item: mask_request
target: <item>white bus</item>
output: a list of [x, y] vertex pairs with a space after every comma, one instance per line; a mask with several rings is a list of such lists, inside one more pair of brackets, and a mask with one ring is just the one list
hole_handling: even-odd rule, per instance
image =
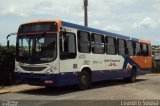
[[28, 84], [33, 85], [43, 86], [50, 87], [56, 87], [69, 85], [78, 84], [80, 89], [86, 89], [90, 87], [92, 82], [95, 82], [109, 79], [122, 78], [130, 82], [135, 82], [136, 76], [140, 73], [145, 72], [149, 72], [152, 66], [151, 47], [150, 41], [142, 40], [121, 35], [109, 32], [87, 27], [63, 21], [59, 20], [45, 20], [41, 21], [36, 21], [22, 24], [19, 28], [17, 36], [16, 55], [15, 74], [17, 79], [23, 81]]

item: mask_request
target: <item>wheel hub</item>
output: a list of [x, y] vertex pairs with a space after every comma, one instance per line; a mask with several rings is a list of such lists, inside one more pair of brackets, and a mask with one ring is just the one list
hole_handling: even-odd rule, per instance
[[81, 81], [83, 85], [86, 85], [87, 83], [87, 77], [86, 76], [82, 76], [82, 77]]

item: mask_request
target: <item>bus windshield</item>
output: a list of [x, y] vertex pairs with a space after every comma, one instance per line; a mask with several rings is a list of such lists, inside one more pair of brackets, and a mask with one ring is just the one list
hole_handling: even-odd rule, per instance
[[57, 55], [57, 38], [56, 34], [50, 33], [45, 33], [43, 34], [38, 34], [34, 35], [30, 34], [25, 35], [21, 35], [17, 37], [17, 41], [16, 56], [16, 60], [20, 62], [32, 64], [44, 63], [51, 62], [56, 59]]

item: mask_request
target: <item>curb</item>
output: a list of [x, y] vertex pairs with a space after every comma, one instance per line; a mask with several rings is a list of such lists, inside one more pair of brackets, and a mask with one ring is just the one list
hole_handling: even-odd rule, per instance
[[[21, 85], [19, 86], [13, 86], [10, 88], [4, 89], [0, 89], [0, 94], [11, 93], [21, 92], [31, 90], [33, 90], [38, 89], [43, 87], [35, 86], [31, 86]], [[26, 87], [27, 87], [27, 88], [26, 89]]]
[[31, 90], [33, 90], [38, 89], [43, 87], [35, 86], [31, 86], [21, 85], [19, 86], [14, 86], [6, 88], [4, 88], [0, 89], [0, 94], [11, 93], [21, 92]]
[[0, 94], [10, 93], [12, 91], [8, 90], [0, 90]]
[[157, 73], [153, 73], [149, 74], [145, 74], [148, 76], [159, 76], [160, 74], [159, 73], [155, 74]]

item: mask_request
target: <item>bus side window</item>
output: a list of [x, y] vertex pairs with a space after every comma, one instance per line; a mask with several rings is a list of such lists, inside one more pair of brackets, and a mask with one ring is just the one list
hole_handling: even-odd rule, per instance
[[82, 31], [78, 31], [78, 51], [82, 53], [90, 53], [91, 51], [91, 42], [90, 33], [88, 32]]
[[105, 40], [106, 46], [106, 53], [112, 55], [116, 55], [117, 51], [116, 46], [116, 38], [112, 37], [110, 37], [106, 36]]
[[133, 54], [134, 56], [134, 45], [133, 41], [129, 40], [127, 42], [128, 55], [132, 56]]
[[124, 55], [128, 54], [126, 51], [126, 43], [124, 39], [119, 39], [117, 40], [118, 46], [118, 51], [119, 55]]
[[92, 41], [92, 52], [96, 54], [104, 54], [105, 53], [104, 42], [104, 36], [99, 34], [95, 34], [93, 32], [91, 37]]
[[142, 44], [142, 55], [145, 56], [149, 56], [149, 49], [147, 44]]
[[137, 56], [141, 56], [142, 55], [141, 50], [141, 44], [138, 42], [136, 42], [135, 45], [136, 46], [135, 53]]
[[66, 33], [62, 35], [61, 34], [60, 47], [60, 58], [63, 59], [71, 59], [76, 57], [76, 38], [74, 33], [67, 33], [69, 32]]

